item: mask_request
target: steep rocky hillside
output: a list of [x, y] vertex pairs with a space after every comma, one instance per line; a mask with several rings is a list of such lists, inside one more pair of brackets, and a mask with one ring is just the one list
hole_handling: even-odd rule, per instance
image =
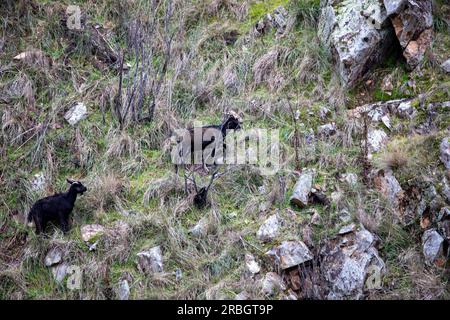
[[[450, 237], [450, 9], [447, 1], [206, 0], [2, 0], [0, 10], [0, 299], [450, 299], [449, 275]], [[252, 129], [276, 130], [280, 142], [267, 148], [280, 151], [275, 173], [270, 175], [258, 163], [182, 168], [176, 173], [171, 156], [174, 129], [221, 123], [230, 114], [237, 114], [242, 121], [240, 131], [252, 140]], [[81, 181], [88, 190], [74, 202], [70, 231], [64, 234], [57, 225], [49, 225], [44, 234], [37, 235], [25, 218], [36, 200], [68, 189], [67, 178]], [[198, 190], [211, 182], [204, 206], [198, 206]], [[248, 155], [264, 147], [247, 144]], [[195, 169], [191, 179], [183, 180], [188, 169]]]

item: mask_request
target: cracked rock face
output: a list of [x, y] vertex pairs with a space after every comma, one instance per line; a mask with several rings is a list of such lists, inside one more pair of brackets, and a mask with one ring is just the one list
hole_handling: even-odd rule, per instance
[[422, 61], [425, 53], [432, 43], [433, 37], [433, 25], [432, 0], [384, 0], [384, 5], [391, 20], [395, 30], [396, 35], [403, 50], [403, 54], [407, 61], [409, 67], [413, 69], [419, 65]]
[[321, 2], [321, 12], [319, 20], [318, 35], [323, 44], [328, 48], [331, 53], [342, 82], [349, 87], [354, 86], [363, 75], [373, 66], [384, 60], [392, 44], [395, 37], [384, 6], [377, 0], [363, 0], [341, 1], [327, 0]]
[[385, 269], [385, 265], [382, 259], [378, 256], [378, 251], [375, 246], [376, 240], [374, 236], [368, 231], [363, 229], [341, 235], [327, 242], [321, 249], [320, 253], [322, 257], [321, 269], [329, 287], [328, 299], [362, 299], [367, 288], [366, 279], [375, 276], [375, 284], [370, 288], [376, 288], [380, 283], [380, 278]]

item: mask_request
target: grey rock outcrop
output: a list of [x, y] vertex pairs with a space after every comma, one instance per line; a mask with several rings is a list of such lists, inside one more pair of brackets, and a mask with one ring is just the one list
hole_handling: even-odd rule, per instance
[[[363, 298], [366, 287], [366, 280], [368, 276], [373, 274], [378, 277], [378, 281], [385, 270], [385, 265], [382, 259], [378, 256], [378, 251], [375, 246], [376, 238], [368, 231], [364, 229], [346, 233], [328, 241], [321, 249], [320, 253], [323, 258], [321, 266], [321, 270], [328, 284], [329, 291], [327, 299], [359, 299]], [[376, 281], [377, 285], [381, 282]]]
[[431, 45], [433, 38], [433, 25], [432, 0], [384, 0], [384, 5], [394, 27], [397, 38], [403, 50], [403, 54], [407, 61], [409, 67], [413, 69], [421, 63], [424, 57], [425, 52]]
[[318, 35], [321, 41], [329, 50], [332, 56], [341, 79], [343, 83], [349, 87], [354, 86], [369, 69], [383, 60], [390, 49], [395, 37], [393, 30], [384, 7], [378, 0], [365, 0], [343, 1], [326, 0], [321, 2], [321, 12], [319, 20]]

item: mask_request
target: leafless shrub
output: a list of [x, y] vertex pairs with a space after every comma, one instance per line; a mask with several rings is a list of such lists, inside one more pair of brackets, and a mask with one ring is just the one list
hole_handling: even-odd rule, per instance
[[[142, 21], [133, 17], [135, 23], [130, 24], [130, 34], [129, 45], [133, 51], [132, 53], [136, 61], [133, 71], [126, 76], [126, 81], [124, 81], [124, 66], [125, 52], [121, 53], [118, 92], [114, 99], [114, 112], [119, 122], [119, 127], [122, 131], [130, 122], [150, 121], [154, 120], [154, 113], [158, 98], [161, 94], [161, 89], [171, 60], [172, 52], [172, 41], [176, 32], [171, 27], [174, 10], [174, 6], [171, 0], [164, 2], [166, 7], [161, 9], [162, 3], [155, 0], [152, 0], [149, 6], [141, 15], [146, 15], [146, 19]], [[162, 19], [158, 18], [160, 10], [164, 10], [164, 15]], [[161, 61], [155, 64], [154, 59], [160, 59]], [[126, 93], [123, 92], [124, 88]]]

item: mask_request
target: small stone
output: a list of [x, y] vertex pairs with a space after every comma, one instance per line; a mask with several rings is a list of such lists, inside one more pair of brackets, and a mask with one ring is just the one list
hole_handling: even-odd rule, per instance
[[138, 266], [141, 271], [145, 273], [163, 273], [163, 259], [160, 246], [157, 246], [145, 251], [140, 252], [137, 254], [138, 258]]
[[355, 224], [352, 224], [345, 226], [340, 229], [338, 233], [340, 235], [342, 235], [353, 232], [356, 230], [356, 226]]
[[385, 144], [387, 143], [388, 137], [387, 135], [383, 130], [379, 129], [371, 129], [373, 130], [369, 130], [368, 136], [368, 140], [369, 152], [371, 153], [380, 151]]
[[67, 274], [67, 270], [68, 266], [66, 263], [62, 263], [52, 267], [51, 270], [54, 278], [56, 282], [61, 283], [65, 278]]
[[385, 115], [381, 117], [381, 120], [384, 125], [389, 129], [391, 129], [391, 124], [390, 119], [388, 115]]
[[175, 270], [175, 274], [176, 280], [177, 282], [181, 280], [182, 278], [182, 272], [180, 268], [178, 268]]
[[204, 217], [200, 219], [200, 220], [195, 226], [190, 229], [189, 228], [189, 233], [190, 233], [195, 237], [202, 237], [206, 235], [208, 231], [208, 221], [206, 217]]
[[47, 253], [47, 254], [44, 261], [45, 266], [49, 267], [57, 264], [61, 262], [62, 260], [63, 253], [61, 249], [57, 247], [53, 248]]
[[439, 222], [443, 220], [449, 219], [450, 217], [450, 207], [442, 207], [438, 215], [437, 220]]
[[128, 300], [129, 298], [130, 292], [130, 288], [127, 280], [126, 279], [119, 281], [119, 285], [118, 292], [119, 300]]
[[358, 178], [357, 174], [353, 173], [347, 173], [342, 175], [342, 179], [350, 186], [352, 187], [356, 186], [357, 182], [358, 182]]
[[443, 70], [447, 73], [450, 73], [450, 59], [449, 59], [445, 61], [441, 66]]
[[392, 75], [388, 75], [384, 77], [382, 81], [381, 88], [384, 92], [392, 92], [393, 88], [392, 77]]
[[254, 256], [251, 254], [247, 253], [245, 256], [245, 261], [247, 269], [251, 274], [256, 274], [260, 272], [260, 267], [256, 261]]
[[326, 107], [322, 107], [321, 109], [320, 107], [319, 113], [319, 117], [323, 120], [325, 120], [330, 113], [330, 110]]
[[410, 119], [414, 118], [416, 114], [416, 110], [415, 109], [412, 105], [412, 100], [408, 101], [400, 103], [400, 104], [397, 109], [397, 114], [402, 118], [406, 119]]
[[244, 291], [240, 292], [240, 293], [236, 295], [234, 300], [238, 300], [240, 301], [244, 300], [248, 300], [250, 299], [249, 294], [245, 291]]
[[443, 246], [444, 238], [434, 229], [430, 229], [425, 231], [422, 237], [423, 253], [427, 262], [428, 263], [433, 264], [443, 253]]
[[64, 117], [68, 122], [69, 124], [73, 126], [83, 119], [86, 118], [87, 114], [87, 109], [84, 103], [80, 102], [76, 104], [76, 105], [69, 109], [69, 110], [64, 116]]
[[313, 259], [313, 256], [306, 245], [301, 241], [296, 240], [292, 241], [285, 241], [280, 245], [267, 252], [266, 254], [274, 259], [276, 263], [280, 265], [281, 269], [286, 269], [291, 267], [296, 266]]
[[329, 124], [322, 125], [317, 128], [317, 131], [318, 135], [327, 137], [336, 134], [337, 130], [336, 129], [336, 124], [334, 123], [327, 123]]
[[105, 230], [106, 229], [102, 226], [97, 224], [93, 224], [89, 225], [85, 225], [81, 227], [81, 236], [84, 242], [90, 242], [94, 243], [96, 239], [97, 239], [102, 235], [104, 234]]
[[298, 300], [298, 297], [296, 293], [291, 289], [289, 289], [287, 293], [288, 294], [283, 295], [282, 300]]
[[320, 253], [323, 258], [321, 262], [320, 268], [325, 280], [328, 284], [330, 291], [326, 299], [362, 299], [366, 290], [366, 282], [368, 278], [378, 272], [380, 283], [371, 286], [374, 289], [381, 289], [381, 277], [385, 269], [385, 265], [383, 261], [379, 256], [376, 247], [375, 237], [368, 230], [349, 232], [335, 239], [327, 240], [320, 250]]
[[257, 232], [257, 238], [262, 241], [267, 242], [271, 241], [278, 235], [280, 224], [280, 222], [277, 214], [273, 214], [263, 223]]
[[277, 273], [273, 272], [268, 272], [265, 276], [262, 281], [262, 292], [264, 295], [271, 296], [277, 293], [278, 292], [286, 290], [286, 286], [283, 281], [282, 279]]
[[404, 193], [398, 181], [395, 177], [390, 170], [381, 170], [378, 174], [374, 179], [375, 186], [390, 202], [393, 206], [397, 206], [399, 204], [399, 200], [402, 198]]
[[450, 168], [450, 137], [445, 137], [440, 144], [440, 159], [444, 165], [447, 170], [449, 170]]
[[290, 200], [291, 203], [296, 205], [300, 207], [304, 207], [308, 205], [309, 196], [312, 186], [313, 178], [313, 174], [309, 171], [304, 171], [300, 176], [295, 186], [294, 187], [294, 191], [292, 196]]
[[339, 191], [336, 191], [331, 193], [330, 197], [333, 203], [336, 204], [341, 201], [343, 197], [343, 193]]
[[311, 220], [311, 224], [318, 226], [321, 225], [321, 217], [319, 213], [317, 212], [316, 212], [312, 215]]
[[40, 173], [35, 174], [32, 179], [31, 182], [31, 189], [34, 191], [42, 191], [45, 187], [46, 181], [45, 176], [43, 172], [38, 172]]

